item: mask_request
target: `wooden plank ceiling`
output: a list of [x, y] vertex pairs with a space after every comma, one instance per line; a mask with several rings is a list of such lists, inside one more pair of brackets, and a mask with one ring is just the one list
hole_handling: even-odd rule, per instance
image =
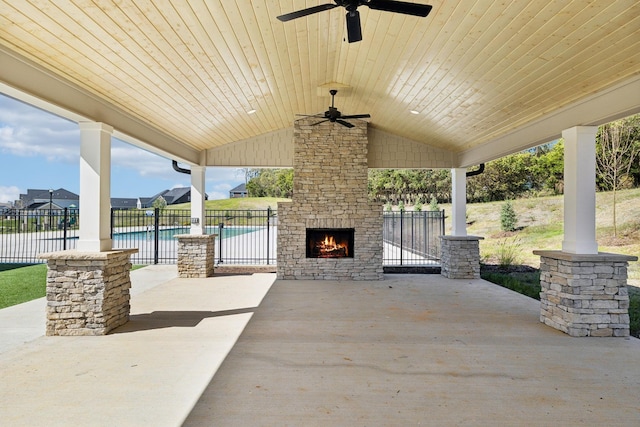
[[333, 81], [351, 87], [336, 96], [336, 105], [344, 114], [371, 113], [371, 127], [456, 153], [497, 138], [541, 116], [640, 73], [640, 2], [633, 0], [533, 0], [432, 0], [433, 10], [426, 19], [360, 8], [364, 41], [347, 44], [343, 7], [284, 23], [275, 19], [277, 15], [320, 4], [324, 1], [286, 0], [242, 1], [212, 0], [55, 0], [1, 0], [0, 45], [24, 57], [194, 149], [205, 150], [292, 126], [296, 114], [324, 113], [331, 99], [317, 88]]

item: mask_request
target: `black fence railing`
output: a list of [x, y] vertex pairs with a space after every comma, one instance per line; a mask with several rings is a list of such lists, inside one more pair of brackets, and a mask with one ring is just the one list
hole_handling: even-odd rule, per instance
[[392, 266], [423, 265], [440, 265], [440, 236], [444, 234], [445, 220], [444, 210], [440, 211], [427, 211], [415, 212], [411, 211], [399, 212], [384, 212], [383, 239], [385, 245], [384, 265]]
[[[0, 222], [0, 263], [40, 263], [39, 254], [76, 248], [79, 232], [79, 213], [77, 209], [53, 209], [49, 210], [13, 210], [4, 213]], [[277, 211], [270, 209], [264, 210], [206, 210], [205, 215], [205, 233], [216, 234], [216, 265], [275, 265], [277, 254], [276, 242], [278, 220]], [[190, 233], [191, 210], [151, 209], [147, 210], [111, 210], [111, 235], [113, 248], [137, 248], [138, 252], [130, 257], [133, 264], [171, 264], [177, 261], [177, 242], [174, 235]], [[444, 233], [444, 211], [427, 212], [385, 212], [383, 230], [384, 251], [383, 262], [384, 266], [425, 266], [440, 265], [440, 245], [439, 236]]]
[[36, 263], [45, 261], [38, 259], [38, 254], [72, 249], [76, 249], [79, 221], [78, 209], [49, 209], [37, 210], [15, 209], [4, 212], [0, 220], [0, 263]]

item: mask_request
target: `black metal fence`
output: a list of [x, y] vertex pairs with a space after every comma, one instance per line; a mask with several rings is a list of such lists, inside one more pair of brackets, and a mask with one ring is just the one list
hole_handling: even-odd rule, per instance
[[[13, 210], [4, 213], [0, 222], [0, 263], [37, 263], [45, 261], [38, 258], [38, 254], [76, 248], [79, 232], [79, 213], [77, 209], [54, 209], [50, 210]], [[276, 263], [277, 210], [206, 210], [205, 215], [205, 233], [216, 234], [216, 265], [267, 265]], [[130, 257], [133, 264], [171, 264], [177, 261], [177, 242], [174, 235], [190, 233], [191, 210], [151, 209], [146, 210], [111, 210], [111, 235], [113, 248], [138, 248], [138, 252]], [[399, 266], [438, 265], [440, 261], [440, 247], [439, 236], [444, 233], [444, 211], [429, 212], [385, 212], [383, 229], [384, 251], [383, 263], [387, 266]]]
[[384, 212], [383, 241], [385, 245], [384, 265], [393, 266], [422, 265], [440, 265], [440, 236], [444, 234], [445, 220], [444, 210], [440, 211], [429, 211], [415, 212], [411, 211], [399, 212]]
[[0, 222], [0, 263], [36, 263], [44, 261], [37, 258], [38, 254], [71, 249], [75, 249], [77, 240], [79, 221], [78, 209], [63, 209], [31, 210], [10, 210], [3, 213]]

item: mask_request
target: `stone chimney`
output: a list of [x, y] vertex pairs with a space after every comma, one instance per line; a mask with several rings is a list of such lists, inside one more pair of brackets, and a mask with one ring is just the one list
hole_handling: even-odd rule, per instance
[[[383, 280], [383, 248], [382, 233], [383, 219], [382, 204], [368, 202], [367, 177], [368, 173], [367, 156], [367, 121], [349, 120], [355, 127], [349, 128], [338, 123], [327, 122], [316, 125], [318, 118], [298, 119], [294, 124], [294, 188], [292, 201], [278, 204], [278, 234], [277, 275], [279, 279], [364, 280]], [[314, 258], [308, 256], [307, 229], [325, 229], [354, 230], [352, 257], [336, 258]]]

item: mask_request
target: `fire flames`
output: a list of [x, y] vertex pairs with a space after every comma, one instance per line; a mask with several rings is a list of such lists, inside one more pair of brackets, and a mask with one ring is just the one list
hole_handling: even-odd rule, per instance
[[325, 235], [324, 239], [317, 242], [316, 244], [316, 248], [318, 251], [319, 257], [344, 257], [349, 256], [348, 251], [348, 245], [343, 242], [336, 242], [334, 236]]

